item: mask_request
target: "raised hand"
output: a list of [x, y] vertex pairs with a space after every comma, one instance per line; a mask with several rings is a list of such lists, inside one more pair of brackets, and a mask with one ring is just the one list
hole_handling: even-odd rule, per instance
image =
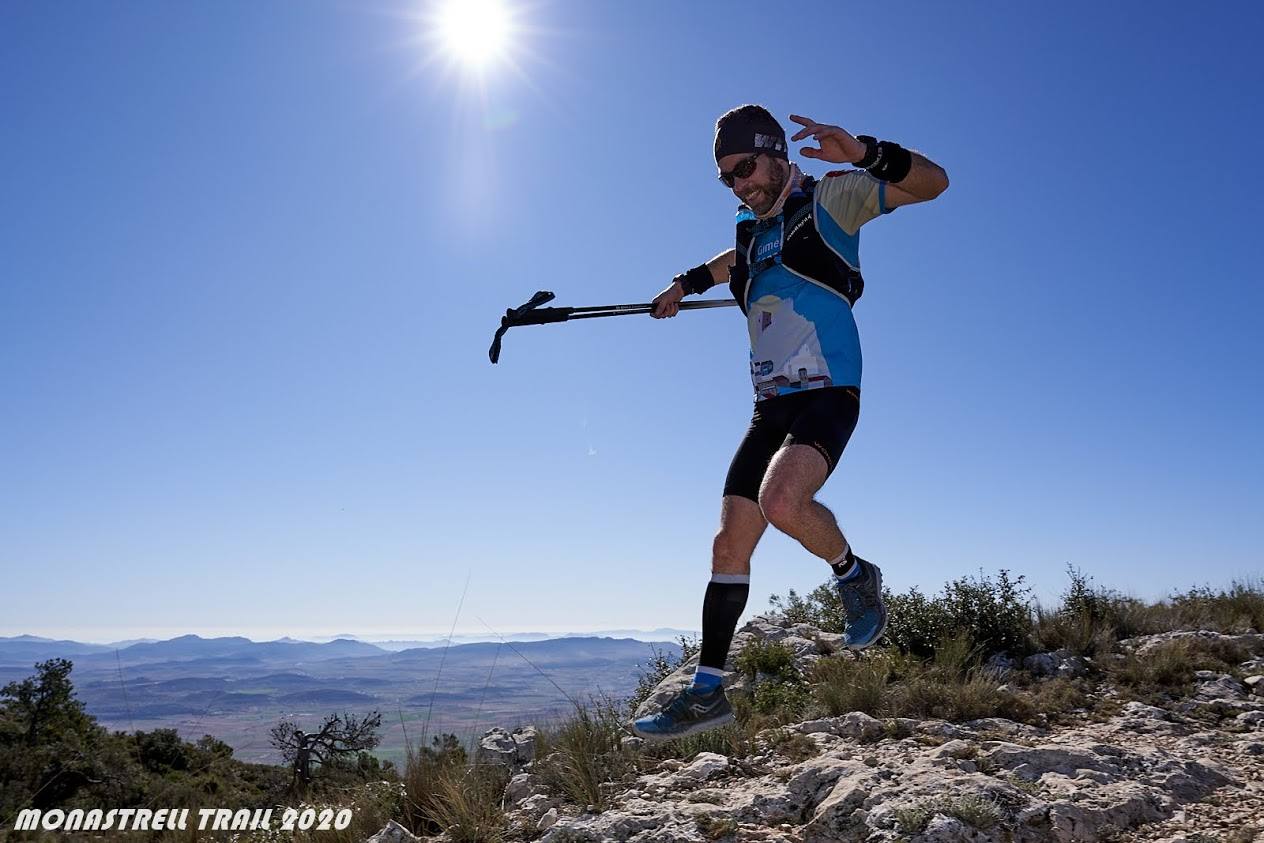
[[853, 163], [862, 159], [867, 151], [865, 145], [841, 127], [827, 124], [821, 124], [807, 117], [791, 114], [789, 119], [805, 127], [792, 136], [791, 141], [799, 141], [811, 136], [820, 144], [819, 148], [805, 147], [800, 150], [801, 155], [833, 163]]

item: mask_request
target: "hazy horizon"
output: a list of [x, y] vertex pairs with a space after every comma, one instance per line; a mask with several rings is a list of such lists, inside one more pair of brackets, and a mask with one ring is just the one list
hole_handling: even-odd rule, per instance
[[[647, 638], [643, 640], [674, 640], [675, 633], [700, 634], [700, 626], [664, 624], [650, 627], [626, 627], [546, 624], [510, 629], [466, 626], [459, 620], [457, 626], [422, 626], [405, 632], [383, 628], [355, 631], [344, 628], [296, 630], [288, 627], [219, 627], [215, 626], [175, 627], [137, 626], [114, 628], [109, 633], [96, 626], [69, 626], [22, 628], [0, 624], [0, 639], [28, 635], [55, 640], [69, 640], [89, 644], [105, 644], [142, 639], [168, 640], [186, 635], [196, 635], [203, 638], [242, 637], [260, 644], [286, 637], [320, 644], [340, 638], [351, 638], [368, 643], [417, 640], [428, 641], [475, 638], [491, 642], [520, 635], [596, 635], [615, 632], [647, 635], [665, 630], [671, 634], [665, 638]], [[1088, 571], [1082, 571], [1094, 586], [1149, 602], [1157, 602], [1194, 588], [1228, 589], [1235, 584], [1264, 584], [1264, 578], [1255, 570], [1221, 581], [1212, 581], [1192, 576], [1186, 585], [1177, 588], [1140, 590], [1105, 581]], [[1033, 589], [1032, 600], [1045, 607], [1058, 605], [1062, 591], [1041, 593]], [[744, 618], [772, 611], [772, 606], [748, 605]], [[950, 579], [931, 586], [916, 586], [927, 596], [938, 593]], [[966, 577], [994, 576], [997, 571], [975, 571], [961, 574]]]
[[[141, 634], [120, 634], [112, 635], [101, 632], [92, 632], [90, 637], [69, 631], [65, 634], [22, 630], [15, 631], [8, 627], [0, 627], [0, 638], [13, 638], [27, 635], [50, 640], [68, 640], [80, 643], [101, 645], [140, 639], [168, 640], [188, 635], [196, 635], [202, 638], [242, 637], [259, 644], [286, 638], [318, 643], [349, 637], [369, 644], [390, 641], [442, 641], [448, 637], [450, 630], [434, 631], [416, 631], [404, 633], [359, 633], [298, 632], [273, 630], [265, 633], [259, 629], [241, 631], [227, 628], [161, 629], [136, 627], [127, 631], [149, 630]], [[605, 632], [632, 632], [646, 634], [653, 633], [665, 628], [638, 629], [586, 628], [568, 628], [558, 627], [553, 629], [537, 628], [514, 630], [496, 630], [500, 635], [506, 637], [535, 634], [550, 635], [595, 635]], [[463, 630], [458, 628], [452, 635], [453, 639], [483, 638], [493, 643], [500, 639], [491, 633], [474, 629]], [[681, 627], [665, 629], [687, 633], [699, 631]], [[61, 627], [72, 631], [75, 627]]]

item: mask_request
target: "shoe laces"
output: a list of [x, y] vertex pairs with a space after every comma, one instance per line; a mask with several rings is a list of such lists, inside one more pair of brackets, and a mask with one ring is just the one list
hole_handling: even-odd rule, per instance
[[866, 570], [860, 576], [850, 581], [837, 583], [839, 594], [847, 609], [855, 611], [859, 610], [876, 609], [880, 604], [880, 597], [872, 587], [872, 578]]
[[691, 697], [696, 698], [698, 695], [693, 692], [690, 688], [686, 688], [674, 698], [672, 702], [664, 709], [663, 713], [672, 716], [673, 719], [677, 721], [689, 715], [689, 705], [691, 701]]

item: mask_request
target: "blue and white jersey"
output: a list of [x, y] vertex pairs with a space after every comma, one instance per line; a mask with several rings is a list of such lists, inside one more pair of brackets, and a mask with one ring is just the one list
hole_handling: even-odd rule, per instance
[[[757, 400], [828, 386], [861, 386], [862, 365], [860, 341], [850, 302], [832, 288], [787, 268], [779, 259], [783, 240], [794, 233], [784, 231], [785, 218], [780, 215], [759, 222], [755, 231], [749, 258], [752, 275], [747, 291], [748, 327], [751, 345], [751, 374]], [[859, 229], [864, 223], [889, 210], [885, 206], [885, 184], [859, 169], [826, 176], [815, 185], [811, 214], [802, 224], [813, 225], [826, 245], [853, 269], [859, 271]]]

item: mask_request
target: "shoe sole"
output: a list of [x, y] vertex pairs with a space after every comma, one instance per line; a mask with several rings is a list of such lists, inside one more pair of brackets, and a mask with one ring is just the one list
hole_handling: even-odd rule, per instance
[[731, 711], [722, 717], [696, 723], [680, 731], [668, 734], [662, 733], [650, 733], [642, 732], [633, 724], [630, 728], [635, 735], [650, 742], [659, 743], [699, 733], [730, 724], [736, 721], [734, 715]]
[[882, 613], [880, 623], [876, 634], [865, 643], [847, 644], [846, 649], [857, 651], [862, 650], [874, 645], [882, 638], [888, 623], [889, 615], [885, 603], [881, 601], [882, 581], [881, 570], [878, 566], [868, 563], [876, 575], [877, 584], [876, 589], [879, 596], [879, 603]]

